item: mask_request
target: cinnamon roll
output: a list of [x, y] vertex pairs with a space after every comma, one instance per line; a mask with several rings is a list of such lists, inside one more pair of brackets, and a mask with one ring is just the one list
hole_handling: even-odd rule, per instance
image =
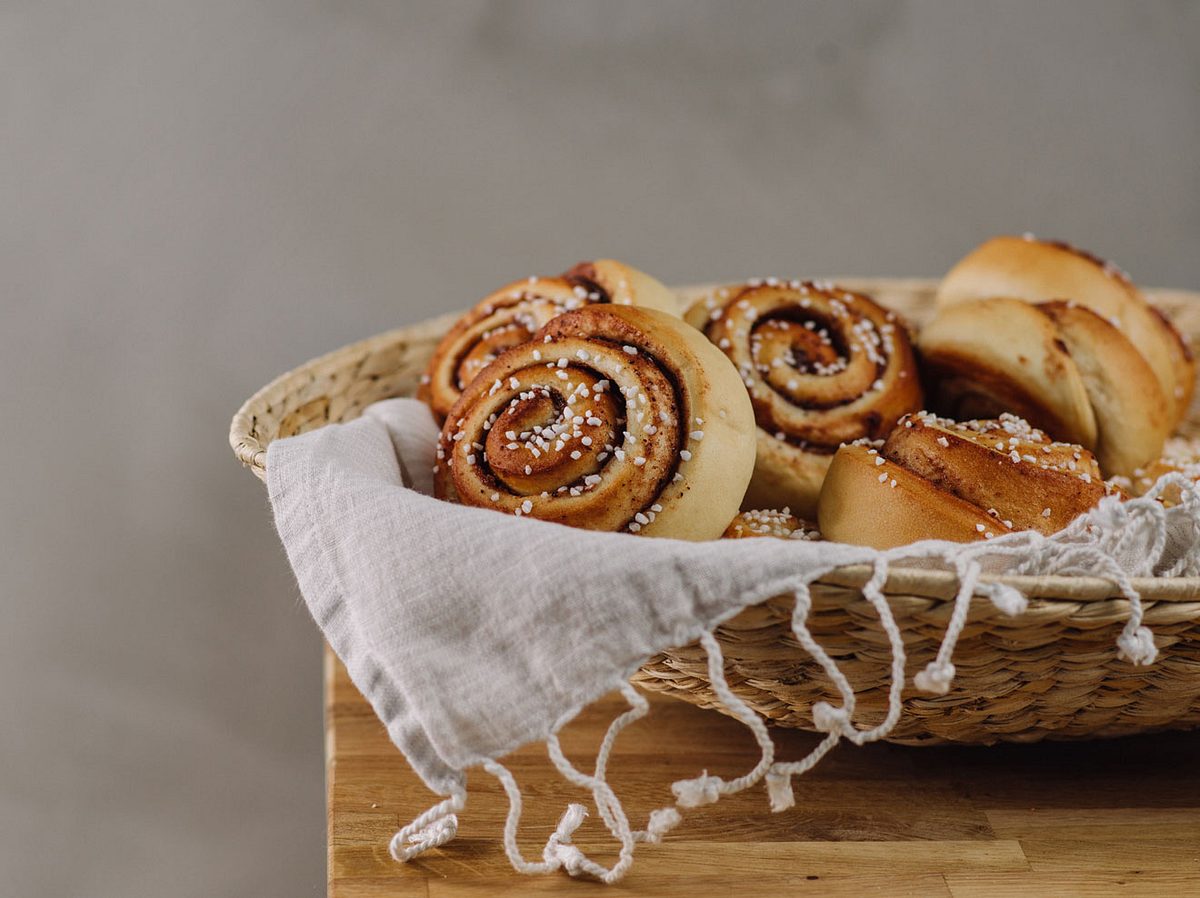
[[769, 279], [721, 288], [694, 304], [685, 316], [734, 363], [752, 400], [757, 424], [758, 453], [754, 476], [745, 500], [748, 508], [789, 506], [802, 516], [812, 517], [823, 478], [835, 451], [842, 443], [885, 435], [901, 415], [921, 408], [922, 397], [909, 336], [901, 320], [866, 296], [829, 284]]
[[1064, 242], [1036, 240], [1031, 234], [1024, 237], [1002, 236], [987, 241], [958, 262], [943, 279], [936, 295], [939, 308], [970, 300], [991, 297], [1010, 297], [1031, 302], [1066, 300], [1090, 309], [1120, 331], [1142, 356], [1152, 371], [1168, 406], [1169, 424], [1173, 426], [1183, 419], [1191, 402], [1195, 380], [1195, 366], [1192, 353], [1183, 337], [1162, 312], [1150, 304], [1125, 274], [1116, 266]]
[[452, 501], [584, 528], [700, 540], [718, 538], [738, 509], [753, 469], [755, 447], [753, 409], [735, 370], [725, 357], [682, 320], [657, 310], [596, 303], [555, 317], [523, 344], [503, 352], [469, 383], [448, 415], [439, 440], [435, 495]]
[[558, 277], [534, 277], [512, 283], [492, 293], [459, 319], [437, 345], [417, 396], [429, 404], [439, 419], [444, 418], [469, 382], [504, 351], [528, 341], [535, 331], [562, 312], [597, 303], [642, 306], [678, 315], [678, 300], [669, 289], [649, 275], [614, 260], [603, 259], [578, 264]]
[[1069, 300], [1031, 304], [1007, 297], [958, 302], [943, 309], [920, 334], [919, 346], [934, 408], [954, 417], [992, 416], [1005, 411], [1015, 413], [1060, 439], [1093, 449], [1106, 476], [1127, 475], [1159, 456], [1172, 425], [1172, 409], [1149, 363], [1120, 329], [1088, 307]]
[[818, 524], [826, 539], [886, 549], [929, 538], [965, 542], [994, 538], [1017, 530], [1036, 530], [1045, 534], [1056, 533], [1107, 495], [1120, 492], [1103, 480], [1094, 456], [1081, 446], [1054, 441], [1021, 419], [1007, 414], [997, 419], [958, 423], [923, 413], [906, 416], [879, 446], [856, 444], [842, 447], [835, 456], [820, 496]]

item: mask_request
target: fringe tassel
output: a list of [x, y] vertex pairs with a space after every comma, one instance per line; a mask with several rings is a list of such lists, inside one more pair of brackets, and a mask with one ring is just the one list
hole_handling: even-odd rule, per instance
[[[859, 745], [885, 738], [900, 719], [906, 660], [903, 640], [883, 590], [889, 559], [935, 557], [955, 568], [960, 584], [937, 657], [912, 679], [917, 689], [944, 696], [952, 685], [956, 671], [951, 657], [967, 621], [973, 595], [986, 596], [1000, 612], [1012, 616], [1024, 613], [1029, 601], [1019, 590], [1002, 583], [981, 583], [980, 557], [1021, 557], [1017, 572], [1036, 570], [1080, 571], [1113, 579], [1130, 605], [1130, 617], [1117, 640], [1121, 657], [1138, 665], [1151, 664], [1158, 655], [1152, 633], [1143, 623], [1144, 606], [1128, 575], [1115, 560], [1120, 551], [1128, 551], [1141, 527], [1116, 526], [1117, 539], [1108, 546], [1095, 545], [1085, 519], [1067, 528], [1068, 539], [1052, 541], [1031, 531], [1003, 546], [981, 545], [964, 549], [908, 547], [875, 556], [872, 576], [863, 587], [863, 594], [877, 612], [893, 653], [887, 716], [877, 727], [863, 731], [854, 726], [855, 692], [836, 662], [816, 641], [807, 626], [811, 605], [810, 583], [826, 572], [820, 571], [795, 584], [792, 630], [802, 648], [821, 666], [842, 699], [841, 707], [819, 701], [812, 706], [813, 725], [827, 736], [800, 761], [776, 762], [774, 745], [763, 720], [729, 688], [724, 671], [724, 657], [714, 633], [706, 632], [699, 638], [706, 651], [711, 688], [727, 710], [749, 727], [762, 751], [757, 765], [745, 774], [730, 781], [707, 773], [671, 784], [677, 804], [652, 811], [644, 830], [632, 831], [622, 805], [605, 778], [607, 765], [617, 734], [648, 713], [647, 699], [627, 684], [621, 689], [631, 708], [612, 721], [598, 750], [594, 774], [582, 774], [564, 756], [556, 733], [567, 721], [560, 721], [546, 742], [550, 759], [567, 780], [591, 791], [598, 813], [621, 846], [617, 862], [608, 868], [591, 860], [571, 840], [589, 812], [582, 804], [570, 803], [543, 848], [541, 863], [525, 860], [516, 844], [523, 799], [512, 773], [493, 759], [482, 766], [502, 783], [510, 803], [504, 829], [505, 853], [518, 873], [539, 874], [562, 870], [573, 876], [590, 875], [608, 884], [620, 880], [631, 866], [636, 842], [657, 843], [683, 820], [678, 808], [700, 807], [764, 781], [772, 812], [780, 812], [796, 806], [792, 780], [813, 768], [843, 737]], [[458, 813], [466, 804], [465, 788], [421, 814], [393, 836], [388, 848], [395, 860], [404, 862], [455, 838]], [[1150, 517], [1153, 538], [1146, 552], [1145, 575], [1153, 575], [1168, 542], [1165, 510], [1152, 501], [1134, 510]], [[1183, 504], [1200, 507], [1200, 488], [1179, 474], [1162, 477], [1145, 498], [1153, 500], [1171, 485], [1180, 488]], [[1184, 557], [1163, 574], [1170, 576], [1200, 571], [1200, 566]], [[1101, 504], [1102, 513], [1131, 516], [1127, 506]], [[1200, 534], [1200, 513], [1192, 523], [1193, 535]]]

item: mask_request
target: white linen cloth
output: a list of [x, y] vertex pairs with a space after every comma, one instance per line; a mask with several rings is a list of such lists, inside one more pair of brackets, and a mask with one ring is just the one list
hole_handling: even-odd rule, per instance
[[[621, 860], [610, 869], [596, 865], [569, 842], [584, 810], [572, 805], [538, 863], [522, 859], [514, 841], [520, 793], [497, 759], [523, 744], [547, 740], [554, 756], [556, 730], [594, 699], [625, 685], [633, 718], [644, 712], [644, 701], [625, 684], [639, 665], [658, 651], [703, 639], [719, 696], [755, 731], [764, 755], [748, 776], [729, 782], [705, 775], [675, 785], [677, 806], [701, 804], [765, 779], [775, 808], [790, 806], [790, 777], [807, 769], [842, 737], [859, 743], [884, 736], [899, 714], [904, 652], [880, 588], [889, 562], [903, 557], [956, 568], [963, 586], [941, 655], [915, 680], [918, 687], [945, 693], [953, 677], [952, 651], [973, 594], [985, 594], [1009, 613], [1020, 613], [1025, 600], [1013, 590], [976, 582], [981, 569], [1108, 576], [1128, 587], [1127, 577], [1163, 572], [1194, 575], [1200, 568], [1195, 491], [1187, 487], [1182, 505], [1165, 511], [1155, 500], [1110, 501], [1053, 539], [1027, 532], [972, 546], [928, 543], [886, 553], [822, 541], [760, 539], [695, 543], [580, 530], [436, 501], [429, 494], [437, 428], [424, 403], [396, 398], [371, 406], [355, 421], [272, 442], [268, 450], [267, 482], [278, 531], [312, 615], [405, 756], [430, 789], [449, 797], [396, 834], [391, 851], [402, 860], [451, 838], [466, 796], [464, 770], [480, 764], [502, 778], [514, 805], [505, 847], [518, 870], [540, 872], [561, 868], [614, 881], [629, 868], [634, 841], [654, 841], [680, 818], [674, 808], [663, 808], [644, 831], [633, 831], [603, 778], [603, 757], [595, 776], [582, 775], [561, 758], [563, 774], [592, 789], [599, 811], [622, 844]], [[747, 606], [789, 591], [797, 593], [796, 635], [830, 675], [843, 696], [842, 708], [822, 703], [813, 709], [816, 726], [829, 734], [812, 758], [789, 765], [775, 762], [765, 726], [723, 686], [718, 644], [706, 633]], [[875, 576], [863, 591], [876, 607], [895, 651], [892, 715], [875, 730], [861, 731], [852, 724], [853, 692], [834, 663], [807, 635], [807, 584], [834, 567], [856, 563], [875, 564]], [[1119, 644], [1134, 663], [1152, 662], [1155, 651], [1135, 592], [1127, 588], [1133, 613]]]

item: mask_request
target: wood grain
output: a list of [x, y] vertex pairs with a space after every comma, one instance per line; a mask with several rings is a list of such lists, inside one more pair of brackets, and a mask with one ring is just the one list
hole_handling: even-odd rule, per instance
[[[329, 895], [339, 898], [579, 895], [730, 896], [734, 895], [905, 896], [947, 898], [1139, 895], [1200, 897], [1200, 732], [1148, 735], [1107, 742], [928, 748], [877, 745], [839, 748], [796, 784], [797, 806], [784, 814], [770, 814], [760, 788], [686, 814], [684, 823], [660, 845], [640, 846], [634, 868], [621, 884], [609, 888], [559, 875], [530, 878], [512, 872], [499, 840], [507, 805], [496, 781], [476, 770], [469, 777], [470, 797], [455, 841], [404, 866], [391, 860], [386, 845], [396, 829], [435, 800], [408, 767], [336, 658], [326, 649], [326, 692]], [[650, 716], [621, 734], [609, 775], [635, 821], [669, 800], [669, 783], [701, 771], [736, 775], [754, 764], [756, 748], [741, 724], [720, 714], [655, 695]], [[562, 781], [539, 746], [519, 750], [506, 761], [527, 795], [520, 842], [527, 856], [536, 856], [568, 800], [588, 803], [586, 795]], [[562, 734], [567, 755], [586, 768], [604, 729], [624, 703], [615, 695], [593, 705]], [[591, 817], [576, 835], [579, 845], [610, 863], [616, 853], [601, 824]], [[781, 758], [800, 757], [815, 741], [810, 733], [774, 729]]]

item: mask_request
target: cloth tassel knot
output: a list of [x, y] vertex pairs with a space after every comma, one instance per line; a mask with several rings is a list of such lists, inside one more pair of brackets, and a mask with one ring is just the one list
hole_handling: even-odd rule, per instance
[[558, 863], [570, 876], [577, 876], [585, 872], [589, 872], [587, 868], [587, 859], [581, 850], [573, 844], [566, 842], [548, 845], [544, 856], [546, 861], [550, 863]]
[[582, 824], [588, 815], [587, 807], [577, 803], [570, 803], [562, 816], [554, 832], [548, 840], [542, 856], [548, 864], [560, 866], [573, 876], [585, 870], [586, 858], [580, 849], [571, 842], [573, 834]]
[[720, 789], [723, 783], [721, 777], [709, 776], [705, 770], [700, 776], [693, 779], [676, 781], [671, 787], [679, 806], [689, 808], [698, 807], [716, 802], [720, 796]]
[[949, 662], [933, 661], [928, 664], [925, 669], [915, 675], [913, 681], [915, 686], [922, 691], [938, 695], [944, 695], [948, 693], [956, 674], [956, 669], [953, 663]]
[[826, 733], [843, 733], [850, 725], [850, 713], [843, 707], [835, 707], [824, 701], [819, 701], [813, 705], [811, 710], [814, 726], [818, 731]]
[[1127, 628], [1118, 638], [1119, 656], [1135, 665], [1150, 665], [1157, 657], [1158, 652], [1154, 642], [1152, 633], [1146, 626], [1139, 626], [1131, 630]]
[[1027, 597], [1015, 588], [1006, 584], [990, 584], [986, 587], [980, 587], [980, 591], [988, 596], [995, 607], [1003, 613], [1011, 617], [1019, 616], [1027, 610], [1028, 604]]
[[682, 821], [682, 816], [675, 807], [667, 807], [657, 809], [651, 812], [646, 828], [644, 841], [648, 843], [657, 843], [661, 842], [663, 835], [677, 827]]
[[766, 775], [765, 779], [771, 811], [775, 813], [786, 811], [796, 805], [791, 776], [772, 772]]
[[452, 840], [457, 834], [458, 819], [456, 814], [450, 813], [435, 820], [425, 827], [415, 831], [409, 831], [410, 827], [403, 828], [394, 835], [389, 844], [389, 852], [394, 859], [400, 862], [406, 862], [430, 849], [438, 847]]

